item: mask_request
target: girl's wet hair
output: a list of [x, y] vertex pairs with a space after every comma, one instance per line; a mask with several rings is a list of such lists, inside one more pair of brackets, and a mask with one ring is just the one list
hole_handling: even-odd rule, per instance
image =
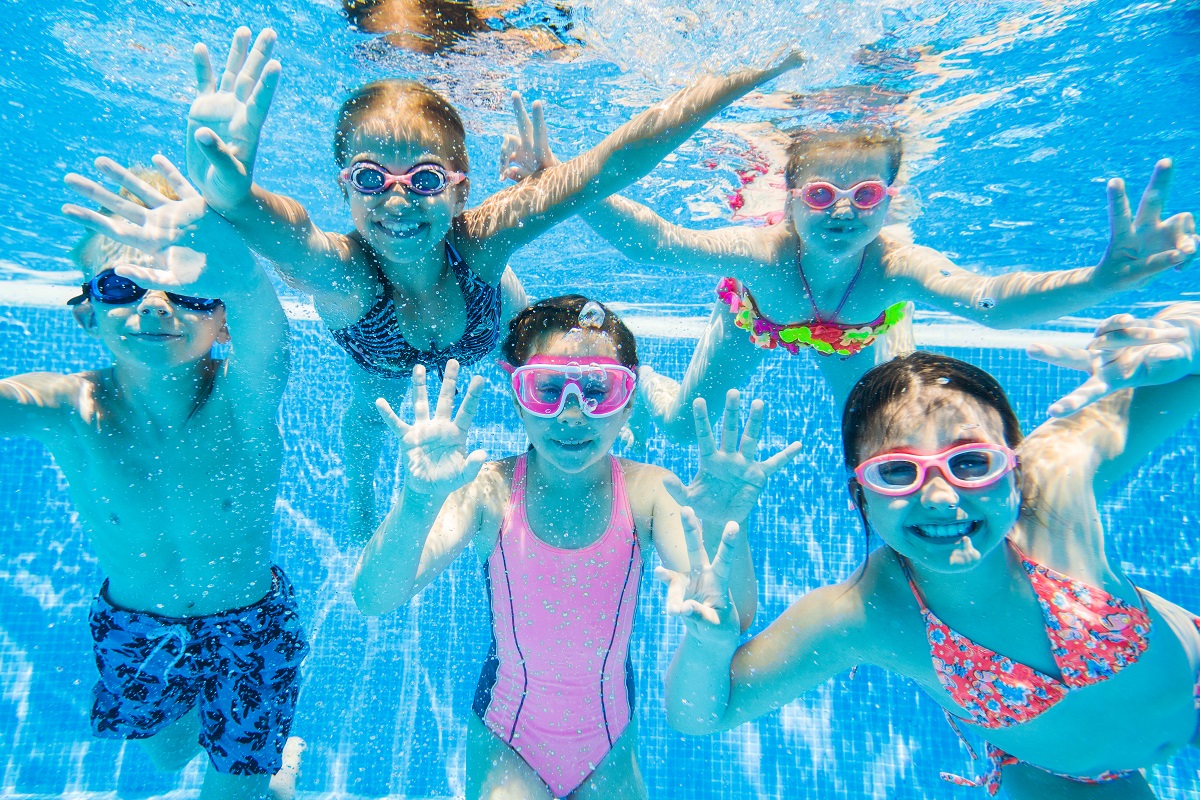
[[[547, 336], [557, 333], [566, 333], [580, 326], [580, 315], [585, 305], [592, 301], [582, 295], [572, 294], [544, 299], [524, 309], [511, 320], [508, 333], [501, 347], [501, 352], [505, 361], [514, 366], [522, 366], [536, 353], [536, 348]], [[599, 333], [606, 335], [613, 344], [621, 364], [635, 371], [638, 365], [635, 337], [622, 321], [608, 308], [597, 302], [604, 312], [603, 324], [593, 327]]]
[[885, 148], [888, 158], [886, 181], [889, 185], [895, 181], [901, 165], [903, 150], [902, 138], [893, 126], [876, 125], [845, 128], [811, 130], [803, 129], [790, 132], [791, 141], [787, 149], [787, 162], [785, 170], [785, 181], [788, 188], [796, 188], [798, 177], [813, 164], [818, 153], [845, 149], [858, 150], [873, 148]]
[[888, 406], [903, 398], [914, 389], [921, 387], [937, 387], [960, 392], [998, 413], [1003, 424], [1005, 443], [1014, 449], [1023, 438], [1019, 422], [1002, 387], [990, 374], [971, 364], [943, 355], [922, 351], [915, 351], [874, 367], [859, 380], [851, 391], [843, 411], [842, 424], [843, 454], [846, 467], [850, 471], [859, 463], [862, 439], [871, 431], [886, 425], [882, 417]]
[[444, 97], [419, 82], [405, 80], [379, 80], [362, 86], [346, 99], [338, 114], [333, 146], [335, 158], [339, 167], [345, 167], [353, 154], [355, 134], [363, 130], [382, 136], [394, 136], [398, 139], [408, 139], [415, 133], [445, 153], [450, 169], [465, 173], [469, 172], [464, 125], [457, 111]]

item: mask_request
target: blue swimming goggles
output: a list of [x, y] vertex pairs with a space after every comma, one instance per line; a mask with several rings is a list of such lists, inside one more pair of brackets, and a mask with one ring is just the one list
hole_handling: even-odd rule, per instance
[[[83, 284], [81, 294], [68, 300], [68, 305], [76, 305], [88, 299], [108, 305], [125, 305], [137, 302], [146, 294], [147, 290], [128, 279], [117, 275], [113, 269], [108, 269], [99, 273], [88, 282]], [[166, 296], [172, 304], [195, 311], [204, 312], [212, 311], [221, 304], [222, 300], [189, 296], [166, 292]]]

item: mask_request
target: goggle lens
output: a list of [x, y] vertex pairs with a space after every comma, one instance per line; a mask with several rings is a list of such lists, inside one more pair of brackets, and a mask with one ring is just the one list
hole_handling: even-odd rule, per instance
[[882, 184], [874, 182], [860, 184], [854, 188], [854, 193], [852, 199], [852, 203], [862, 208], [869, 208], [879, 204], [884, 198], [886, 194], [886, 189]]
[[440, 170], [432, 166], [421, 166], [408, 173], [409, 181], [409, 186], [414, 192], [424, 195], [433, 195], [444, 191], [448, 183], [446, 175]]
[[387, 186], [387, 172], [373, 165], [361, 164], [352, 168], [350, 175], [350, 182], [355, 190], [365, 194], [374, 194], [384, 191]]
[[825, 181], [814, 181], [806, 184], [798, 191], [798, 195], [805, 204], [814, 210], [825, 210], [844, 197], [849, 199], [852, 204], [860, 209], [867, 210], [880, 204], [889, 194], [889, 187], [880, 181], [871, 180], [862, 182], [848, 189], [843, 189]]
[[835, 195], [832, 189], [828, 185], [820, 184], [811, 184], [805, 187], [803, 199], [806, 205], [814, 209], [819, 210], [827, 208], [835, 202]]

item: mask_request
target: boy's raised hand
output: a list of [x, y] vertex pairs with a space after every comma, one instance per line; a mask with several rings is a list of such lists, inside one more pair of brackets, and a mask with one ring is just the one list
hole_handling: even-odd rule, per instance
[[198, 43], [193, 50], [198, 93], [189, 110], [186, 146], [188, 174], [211, 206], [220, 213], [227, 214], [249, 196], [253, 180], [253, 168], [260, 134], [280, 76], [280, 63], [270, 57], [277, 38], [275, 32], [268, 28], [261, 31], [251, 49], [249, 28], [241, 27], [235, 32], [225, 67], [218, 81], [205, 46]]
[[486, 461], [486, 452], [478, 449], [468, 454], [466, 450], [467, 435], [478, 407], [484, 383], [480, 375], [472, 378], [457, 413], [451, 418], [460, 363], [452, 359], [447, 362], [435, 411], [430, 417], [425, 368], [421, 364], [413, 368], [412, 378], [414, 422], [410, 425], [399, 419], [385, 399], [378, 398], [376, 406], [384, 420], [400, 439], [401, 454], [405, 459], [405, 474], [404, 491], [439, 497], [444, 497], [473, 481]]
[[740, 621], [729, 590], [732, 567], [740, 531], [738, 523], [730, 522], [725, 525], [715, 558], [710, 563], [704, 546], [701, 524], [691, 509], [684, 507], [682, 511], [682, 525], [689, 556], [689, 572], [685, 574], [657, 566], [655, 572], [656, 578], [668, 585], [666, 610], [669, 615], [681, 617], [685, 624], [689, 634], [701, 640], [737, 640], [741, 631]]
[[1168, 268], [1181, 268], [1192, 261], [1200, 244], [1192, 213], [1180, 213], [1163, 220], [1162, 212], [1168, 196], [1173, 166], [1169, 159], [1161, 159], [1156, 165], [1149, 183], [1141, 199], [1135, 216], [1131, 212], [1123, 180], [1111, 179], [1107, 187], [1110, 228], [1110, 244], [1101, 262], [1096, 268], [1094, 281], [1108, 289], [1121, 290], [1136, 287]]
[[1125, 388], [1172, 383], [1194, 373], [1200, 365], [1200, 344], [1194, 331], [1185, 322], [1162, 318], [1140, 319], [1128, 314], [1119, 314], [1105, 321], [1097, 330], [1087, 349], [1068, 348], [1042, 344], [1031, 345], [1027, 351], [1030, 356], [1059, 366], [1088, 372], [1091, 376], [1076, 389], [1050, 406], [1049, 414], [1054, 417], [1068, 416], [1114, 392]]
[[681, 505], [691, 507], [700, 519], [712, 522], [740, 521], [748, 517], [769, 477], [795, 458], [802, 446], [795, 441], [781, 451], [762, 461], [755, 460], [765, 409], [763, 402], [757, 399], [751, 403], [750, 415], [739, 443], [738, 438], [740, 394], [735, 388], [727, 393], [723, 415], [721, 443], [718, 447], [703, 397], [694, 400], [693, 409], [701, 465], [691, 484], [685, 487], [674, 474], [663, 480], [668, 493]]
[[544, 104], [539, 100], [531, 105], [532, 114], [526, 111], [522, 96], [519, 92], [513, 92], [512, 97], [513, 108], [518, 134], [506, 134], [502, 143], [500, 178], [518, 182], [543, 169], [556, 165], [560, 162], [550, 149], [544, 114]]
[[78, 193], [110, 211], [112, 216], [72, 204], [62, 206], [64, 215], [109, 238], [147, 254], [155, 267], [128, 264], [115, 266], [116, 273], [147, 289], [171, 291], [207, 297], [220, 297], [234, 291], [256, 269], [252, 257], [231, 225], [207, 209], [205, 201], [171, 161], [157, 154], [153, 161], [179, 199], [171, 199], [110, 158], [98, 158], [94, 164], [100, 172], [144, 204], [140, 205], [107, 189], [91, 179], [72, 173], [66, 176], [66, 183]]

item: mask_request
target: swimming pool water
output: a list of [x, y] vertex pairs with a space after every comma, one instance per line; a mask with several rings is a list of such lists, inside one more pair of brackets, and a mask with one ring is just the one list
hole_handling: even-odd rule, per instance
[[[0, 87], [0, 376], [32, 370], [72, 371], [108, 363], [103, 349], [79, 331], [61, 305], [75, 276], [64, 255], [77, 232], [55, 214], [66, 197], [58, 178], [100, 155], [145, 162], [157, 150], [177, 157], [191, 78], [187, 53], [197, 37], [220, 51], [235, 21], [278, 26], [285, 76], [261, 154], [262, 181], [302, 199], [322, 226], [347, 227], [327, 150], [333, 112], [348, 88], [383, 74], [416, 74], [448, 92], [468, 118], [477, 202], [498, 186], [492, 174], [512, 88], [549, 98], [553, 143], [568, 156], [705, 66], [733, 67], [790, 41], [813, 53], [814, 63], [784, 86], [804, 96], [775, 107], [741, 106], [722, 119], [785, 126], [864, 114], [903, 120], [910, 128], [907, 211], [916, 238], [981, 271], [1094, 263], [1104, 245], [1103, 177], [1121, 173], [1139, 190], [1155, 157], [1170, 153], [1180, 165], [1171, 208], [1200, 210], [1200, 121], [1193, 102], [1200, 85], [1200, 9], [1192, 2], [945, 3], [593, 2], [529, 4], [524, 19], [565, 15], [585, 54], [571, 62], [520, 55], [486, 40], [438, 58], [388, 53], [345, 27], [332, 0], [200, 4], [163, 1], [0, 3], [0, 30], [13, 66]], [[286, 460], [276, 518], [276, 553], [294, 581], [312, 643], [295, 731], [307, 740], [301, 797], [449, 797], [463, 792], [464, 721], [488, 642], [482, 573], [470, 553], [407, 608], [377, 621], [359, 616], [346, 589], [357, 555], [347, 544], [338, 422], [347, 397], [346, 358], [301, 305], [293, 307], [293, 377], [281, 411]], [[58, 474], [42, 447], [21, 439], [0, 443], [0, 796], [155, 797], [198, 789], [200, 760], [181, 776], [159, 776], [136, 746], [91, 739], [87, 722], [95, 673], [85, 615], [100, 576]], [[661, 678], [680, 631], [663, 613], [660, 586], [646, 579], [633, 644], [643, 769], [653, 798], [943, 798], [976, 796], [938, 781], [939, 769], [968, 774], [975, 768], [934, 705], [904, 681], [871, 668], [841, 677], [768, 717], [718, 737], [694, 738], [672, 732], [662, 720]], [[767, 446], [804, 441], [804, 455], [773, 479], [753, 522], [752, 545], [760, 580], [759, 630], [805, 590], [846, 577], [866, 552], [842, 487], [836, 419], [812, 359], [776, 356], [746, 390], [769, 401]], [[1115, 490], [1102, 506], [1110, 551], [1141, 586], [1200, 610], [1199, 429], [1193, 422]], [[580, 224], [569, 222], [518, 255], [512, 264], [535, 297], [570, 287], [619, 304], [648, 332], [683, 325], [711, 304], [711, 280], [653, 273], [618, 257]], [[708, 130], [632, 192], [675, 218], [720, 225], [749, 145], [745, 127]], [[1013, 349], [1027, 334], [985, 336], [947, 352], [985, 367], [1006, 385], [1027, 431], [1077, 379]], [[495, 370], [485, 369], [490, 391], [478, 418], [476, 440], [495, 457], [516, 453], [526, 446]], [[1198, 293], [1195, 272], [1174, 275], [1087, 313], [1088, 318]], [[1153, 770], [1153, 785], [1164, 799], [1200, 797], [1200, 755], [1193, 751]], [[693, 342], [676, 333], [640, 339], [643, 360], [678, 378]], [[695, 456], [654, 438], [646, 458], [690, 477]], [[956, 330], [937, 325], [919, 330], [919, 341], [960, 343]], [[1069, 321], [1046, 328], [1082, 330], [1087, 322]]]

